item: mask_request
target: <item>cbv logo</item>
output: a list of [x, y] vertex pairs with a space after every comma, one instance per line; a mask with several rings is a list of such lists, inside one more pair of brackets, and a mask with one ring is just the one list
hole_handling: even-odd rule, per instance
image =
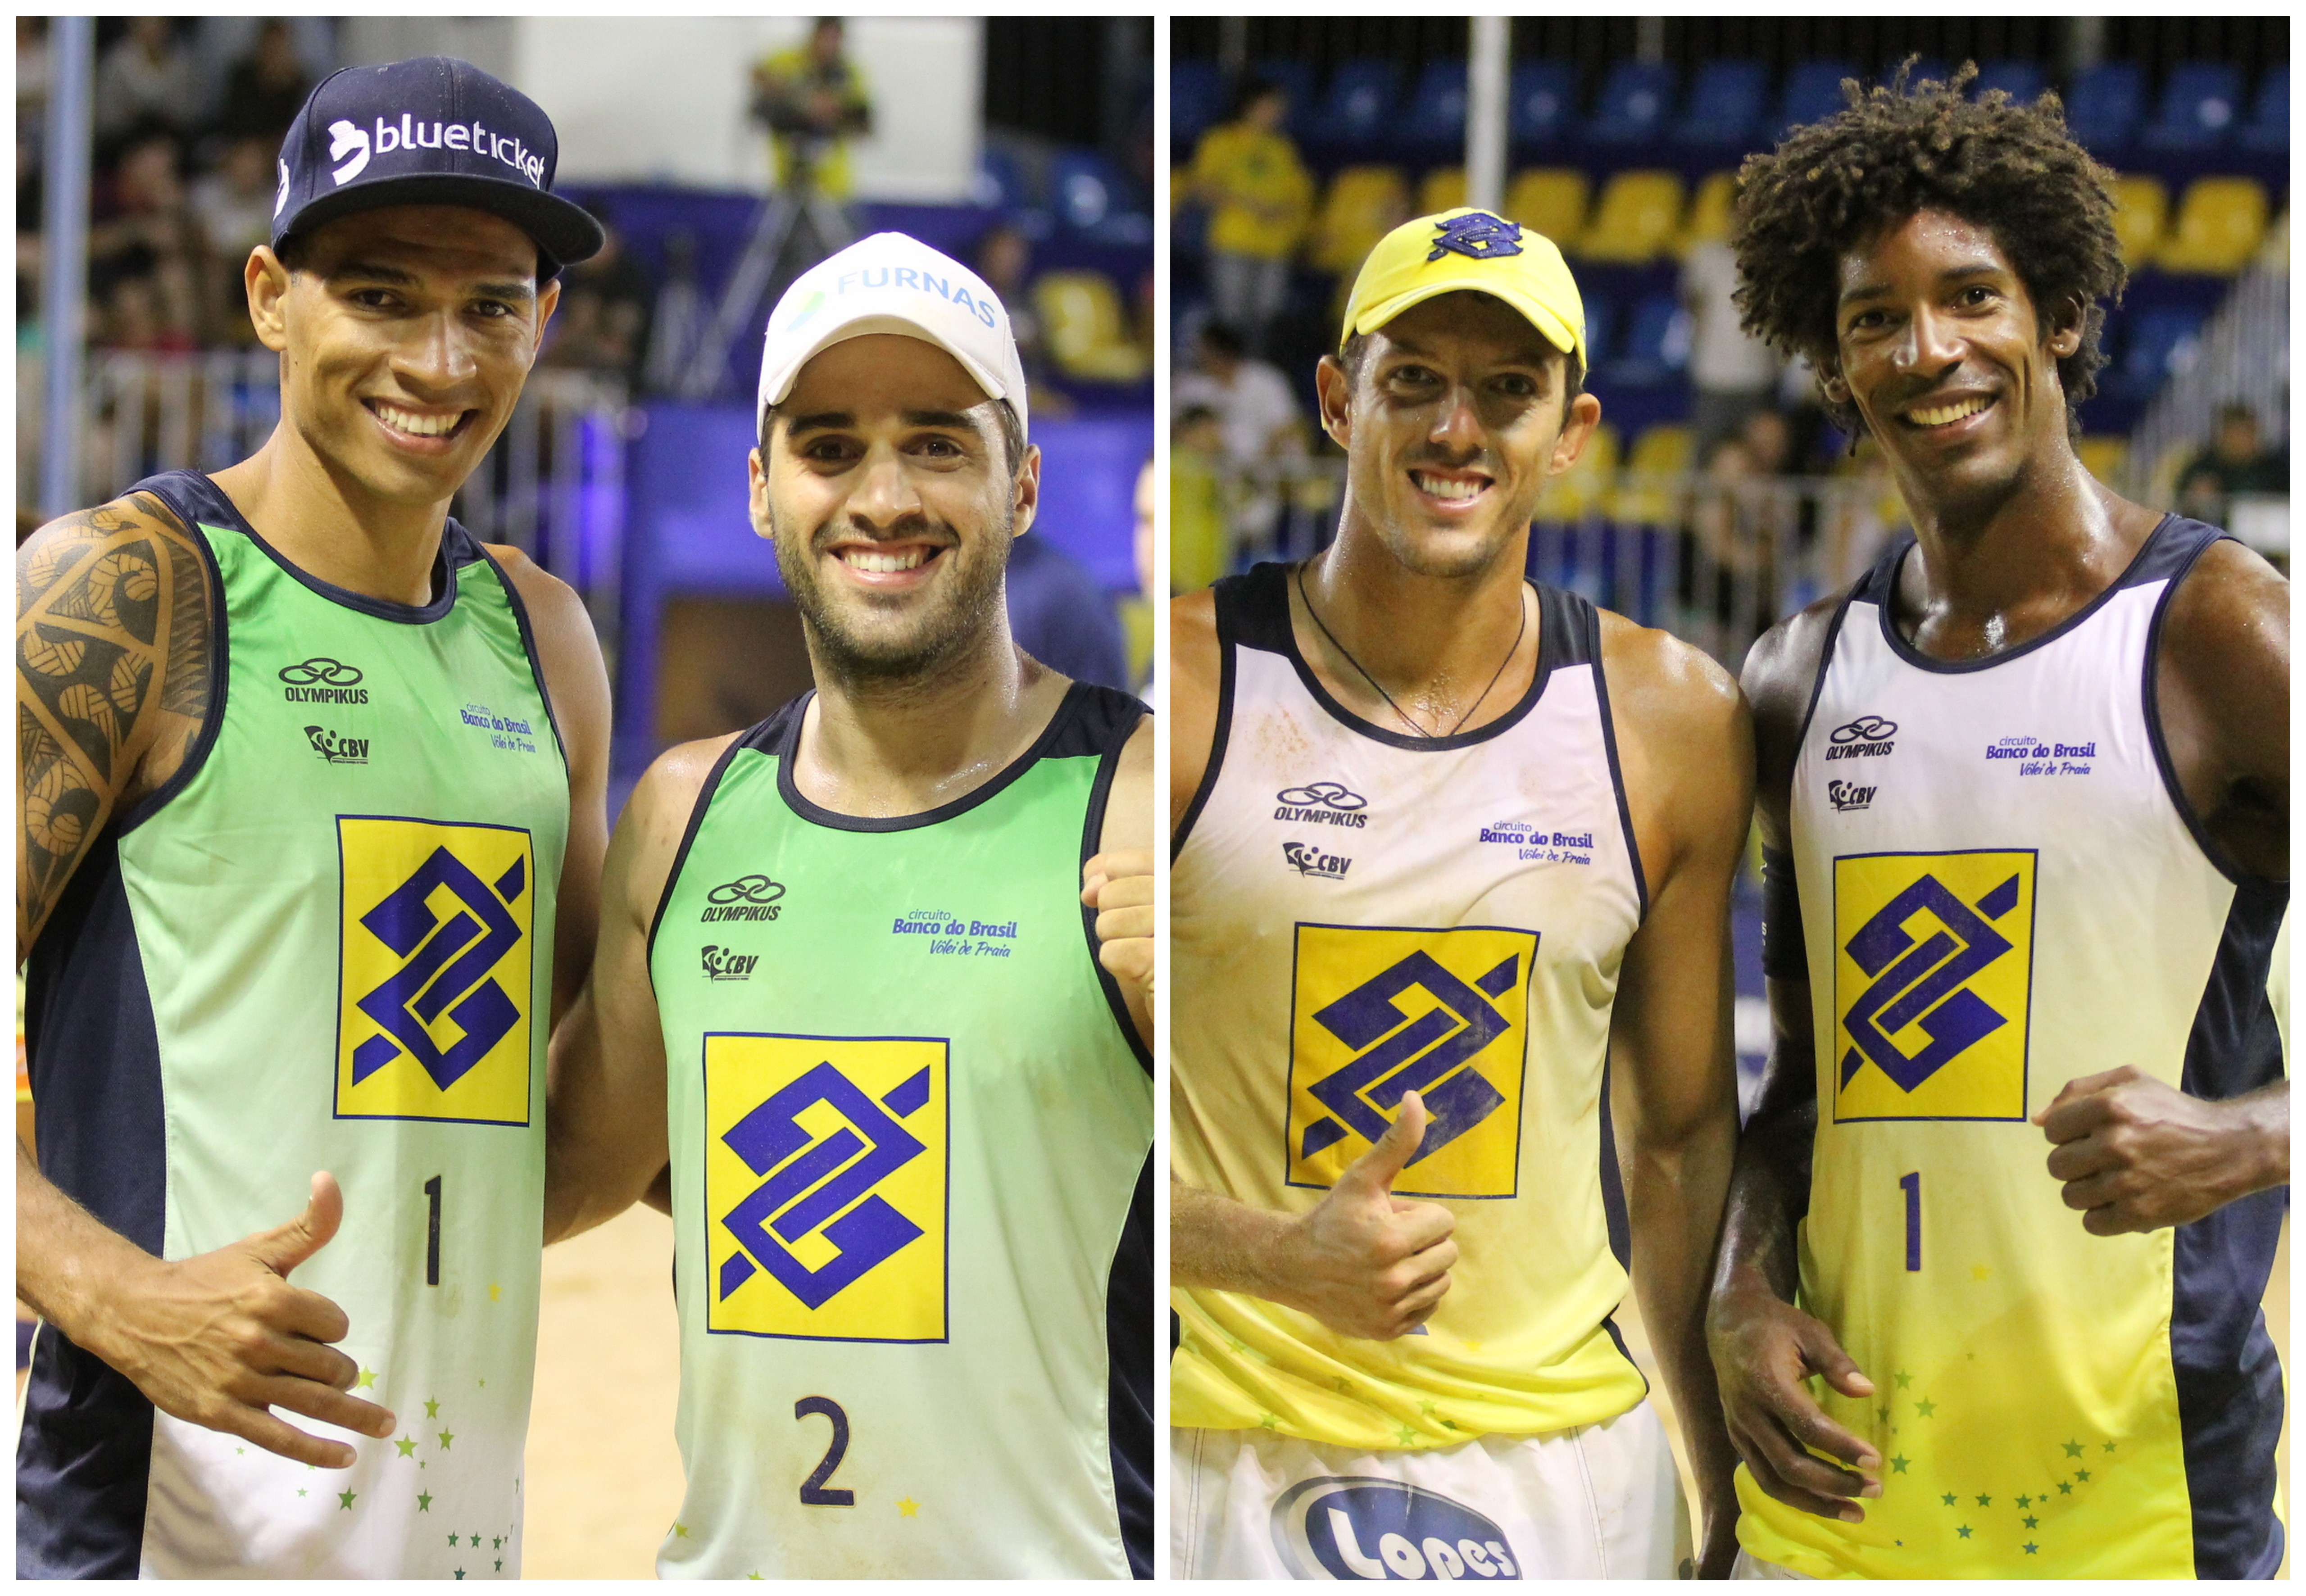
[[702, 968], [709, 979], [717, 980], [747, 980], [758, 963], [758, 955], [739, 953], [708, 943], [701, 949]]
[[308, 725], [303, 730], [314, 750], [330, 764], [362, 764], [368, 763], [370, 739], [343, 737], [317, 725]]
[[1302, 842], [1291, 841], [1283, 843], [1284, 859], [1302, 875], [1342, 881], [1353, 860], [1342, 857], [1325, 854], [1317, 848]]
[[1837, 811], [1847, 812], [1868, 809], [1879, 788], [1874, 785], [1865, 785], [1837, 780], [1827, 781], [1826, 789], [1830, 800]]
[[1277, 1551], [1297, 1578], [1380, 1580], [1519, 1579], [1523, 1574], [1502, 1531], [1482, 1514], [1438, 1493], [1388, 1480], [1330, 1476], [1301, 1481], [1282, 1494], [1272, 1508], [1270, 1528]]

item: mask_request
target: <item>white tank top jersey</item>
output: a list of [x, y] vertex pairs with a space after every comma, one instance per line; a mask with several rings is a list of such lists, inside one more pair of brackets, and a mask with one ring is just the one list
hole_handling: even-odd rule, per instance
[[2286, 1187], [2256, 1194], [2194, 1224], [2141, 1235], [2090, 1236], [2046, 1167], [2050, 1144], [2030, 1119], [2071, 1080], [2129, 1064], [2198, 1097], [2228, 1098], [2283, 1078], [2285, 1063], [2267, 981], [2288, 891], [2233, 866], [2185, 805], [2156, 710], [2155, 651], [2169, 594], [2218, 532], [2170, 516], [2103, 596], [2041, 637], [1985, 660], [1952, 663], [1919, 654], [1890, 619], [1904, 544], [1855, 587], [1831, 634], [1792, 777], [1791, 835], [1815, 1027], [1818, 1115], [1809, 1208], [1800, 1238], [1801, 1297], [1876, 1384], [1872, 1399], [1820, 1392], [1832, 1416], [1880, 1447], [1886, 1491], [1858, 1526], [1808, 1515], [1767, 1499], [1740, 1471], [1741, 1541], [1755, 1556], [1799, 1573], [1827, 1576], [2265, 1577], [2281, 1560], [2273, 1452], [2282, 1427], [2281, 1372], [2259, 1309], [2287, 1203]]
[[1621, 956], [1646, 906], [1618, 772], [1593, 608], [1575, 595], [1538, 586], [1539, 661], [1528, 692], [1498, 720], [1456, 736], [1421, 739], [1369, 723], [1338, 704], [1300, 656], [1290, 629], [1286, 567], [1265, 564], [1215, 590], [1222, 667], [1216, 740], [1201, 787], [1181, 825], [1172, 886], [1174, 1166], [1185, 1182], [1271, 1211], [1306, 1212], [1388, 1129], [1405, 1090], [1418, 1089], [1434, 1118], [1395, 1193], [1439, 1201], [1456, 1214], [1461, 1254], [1450, 1293], [1422, 1330], [1388, 1343], [1338, 1336], [1310, 1316], [1246, 1294], [1178, 1289], [1171, 1421], [1182, 1427], [1267, 1430], [1319, 1443], [1393, 1450], [1454, 1446], [1482, 1434], [1539, 1434], [1609, 1419], [1637, 1404], [1646, 1389], [1609, 1322], [1626, 1289], [1627, 1225], [1610, 1129], [1605, 1062]]

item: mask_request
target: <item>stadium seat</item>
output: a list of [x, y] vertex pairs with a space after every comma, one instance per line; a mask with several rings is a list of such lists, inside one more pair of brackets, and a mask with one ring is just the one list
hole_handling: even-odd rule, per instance
[[1764, 131], [1764, 142], [1774, 144], [1792, 127], [1824, 119], [1837, 114], [1845, 105], [1840, 87], [1841, 80], [1860, 75], [1849, 62], [1819, 59], [1796, 64], [1788, 74], [1774, 116]]
[[2128, 459], [2129, 440], [2120, 435], [2086, 436], [2077, 444], [2077, 454], [2086, 470], [2101, 483], [2116, 486]]
[[1616, 475], [1619, 452], [1618, 438], [1615, 427], [1606, 421], [1597, 424], [1577, 462], [1565, 474], [1547, 479], [1536, 508], [1536, 519], [1549, 521], [1576, 521], [1600, 508]]
[[1398, 120], [1399, 137], [1413, 149], [1422, 151], [1462, 153], [1465, 146], [1467, 109], [1467, 70], [1463, 61], [1437, 60], [1427, 63], [1416, 80]]
[[978, 203], [994, 209], [1015, 209], [1031, 205], [1034, 199], [1028, 188], [1022, 166], [1012, 150], [999, 146], [980, 145], [974, 193]]
[[1642, 388], [1661, 387], [1676, 379], [1687, 363], [1689, 329], [1687, 313], [1671, 293], [1646, 296], [1636, 305], [1615, 357], [1608, 363], [1602, 374], [1610, 386]]
[[2248, 263], [2265, 236], [2268, 205], [2264, 187], [2247, 177], [2203, 177], [2189, 185], [2157, 262], [2165, 271], [2233, 275]]
[[1099, 152], [1069, 149], [1058, 154], [1050, 165], [1050, 203], [1065, 226], [1080, 232], [1094, 229], [1113, 212], [1124, 209], [1124, 189], [1117, 169], [1109, 158]]
[[1588, 290], [1581, 293], [1582, 306], [1584, 315], [1587, 365], [1589, 371], [1609, 359], [1613, 347], [1612, 339], [1617, 325], [1617, 306], [1613, 300]]
[[1671, 128], [1671, 142], [1690, 148], [1742, 148], [1749, 139], [1764, 109], [1768, 73], [1764, 64], [1755, 60], [1726, 59], [1710, 61], [1700, 66], [1686, 100], [1686, 109]]
[[1679, 176], [1668, 171], [1627, 171], [1616, 174], [1606, 183], [1582, 241], [1580, 252], [1586, 260], [1616, 264], [1646, 265], [1670, 248], [1681, 218], [1684, 190]]
[[2286, 64], [2271, 66], [2264, 73], [2250, 120], [2238, 130], [2236, 142], [2242, 148], [2255, 151], [2287, 151], [2290, 143], [2289, 123], [2290, 69]]
[[1145, 352], [1130, 338], [1121, 301], [1110, 278], [1096, 271], [1063, 271], [1045, 273], [1033, 283], [1030, 294], [1044, 327], [1047, 347], [1060, 371], [1080, 380], [1132, 384], [1145, 379], [1149, 368]]
[[2171, 66], [2157, 115], [2144, 132], [2141, 141], [2148, 149], [2208, 152], [2227, 144], [2244, 108], [2240, 69], [2226, 63], [2185, 62]]
[[1645, 146], [1657, 141], [1674, 96], [1675, 83], [1673, 69], [1662, 64], [1622, 60], [1611, 66], [1585, 130], [1585, 137], [1595, 142], [1618, 146]]
[[2013, 101], [2021, 105], [2032, 105], [2047, 85], [2044, 69], [2036, 62], [2021, 59], [2000, 59], [1983, 63], [1972, 90], [1973, 98], [1996, 89], [2007, 93]]
[[1307, 252], [1308, 262], [1319, 269], [1341, 274], [1354, 271], [1382, 236], [1413, 214], [1404, 174], [1393, 166], [1362, 166], [1341, 169], [1332, 182], [1317, 214]]
[[1462, 166], [1437, 167], [1427, 174], [1420, 187], [1416, 208], [1416, 214], [1431, 215], [1466, 205], [1467, 183], [1465, 170]]
[[1736, 193], [1736, 175], [1730, 171], [1716, 171], [1702, 180], [1690, 204], [1678, 249], [1683, 252], [1696, 244], [1728, 238]]
[[1518, 151], [1549, 148], [1566, 139], [1576, 108], [1576, 77], [1574, 66], [1565, 61], [1546, 60], [1521, 63], [1513, 68], [1509, 88], [1508, 124], [1511, 146]]
[[1687, 425], [1662, 423], [1650, 426], [1636, 440], [1624, 465], [1625, 475], [1635, 480], [1627, 482], [1610, 498], [1610, 518], [1622, 525], [1663, 525], [1677, 520], [1679, 497], [1672, 480], [1693, 469], [1694, 433]]
[[1191, 151], [1203, 133], [1219, 122], [1225, 110], [1225, 88], [1219, 69], [1215, 62], [1189, 59], [1173, 61], [1169, 81], [1173, 147], [1184, 151]]
[[2101, 388], [2139, 404], [2148, 402], [2171, 375], [2190, 364], [2207, 312], [2198, 308], [2158, 307], [2128, 317], [2121, 355], [2101, 380]]
[[2114, 224], [2124, 264], [2133, 270], [2151, 261], [2160, 246], [2167, 219], [2168, 201], [2165, 189], [2159, 179], [2143, 175], [2117, 177], [2114, 185], [2115, 208]]
[[1340, 64], [1333, 72], [1320, 107], [1307, 129], [1307, 141], [1327, 148], [1349, 150], [1373, 148], [1388, 141], [1399, 93], [1401, 72], [1398, 64], [1386, 59], [1353, 59]]
[[2104, 160], [2128, 149], [2134, 138], [2143, 107], [2142, 73], [2136, 63], [2106, 62], [2076, 73], [2063, 99], [2069, 129], [2093, 156]]
[[1589, 196], [1588, 179], [1581, 170], [1549, 167], [1526, 169], [1516, 175], [1508, 189], [1506, 203], [1507, 218], [1546, 236], [1567, 252], [1574, 249], [1583, 235]]

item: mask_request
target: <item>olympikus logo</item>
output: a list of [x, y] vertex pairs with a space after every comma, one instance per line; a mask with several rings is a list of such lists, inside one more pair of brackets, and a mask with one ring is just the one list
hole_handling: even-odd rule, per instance
[[700, 915], [701, 922], [739, 921], [773, 921], [778, 918], [786, 888], [765, 875], [750, 874], [715, 887], [708, 892], [708, 905]]
[[276, 674], [285, 685], [284, 696], [288, 703], [304, 702], [363, 705], [370, 701], [365, 688], [359, 686], [364, 674], [357, 668], [326, 656], [317, 656], [281, 669]]
[[702, 967], [708, 978], [714, 980], [747, 980], [758, 963], [758, 955], [739, 953], [713, 945], [705, 945], [701, 951]]
[[1277, 793], [1274, 819], [1295, 823], [1326, 824], [1356, 829], [1365, 828], [1367, 799], [1336, 781], [1323, 781], [1286, 789]]
[[1826, 759], [1832, 761], [1859, 757], [1887, 755], [1893, 751], [1897, 723], [1879, 716], [1868, 715], [1860, 717], [1836, 729], [1830, 734]]
[[329, 764], [364, 764], [368, 763], [370, 739], [341, 737], [318, 725], [308, 725], [303, 730], [315, 751]]
[[418, 149], [470, 150], [511, 166], [536, 188], [543, 186], [544, 159], [528, 151], [517, 138], [491, 133], [481, 122], [415, 124], [412, 113], [403, 112], [397, 126], [381, 116], [373, 123], [373, 136], [344, 118], [329, 124], [331, 141], [329, 159], [344, 162], [330, 172], [337, 187], [349, 183], [367, 167], [372, 158], [395, 151]]

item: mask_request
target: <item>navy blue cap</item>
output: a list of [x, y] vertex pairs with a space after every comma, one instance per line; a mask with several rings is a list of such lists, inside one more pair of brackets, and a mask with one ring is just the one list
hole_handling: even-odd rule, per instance
[[551, 192], [557, 162], [557, 136], [549, 117], [534, 102], [495, 77], [459, 59], [434, 56], [338, 71], [313, 90], [289, 130], [280, 153], [271, 243], [355, 211], [384, 206], [431, 204], [469, 207], [499, 216], [526, 231], [539, 249], [539, 282], [597, 252], [605, 243], [601, 225], [581, 207]]

